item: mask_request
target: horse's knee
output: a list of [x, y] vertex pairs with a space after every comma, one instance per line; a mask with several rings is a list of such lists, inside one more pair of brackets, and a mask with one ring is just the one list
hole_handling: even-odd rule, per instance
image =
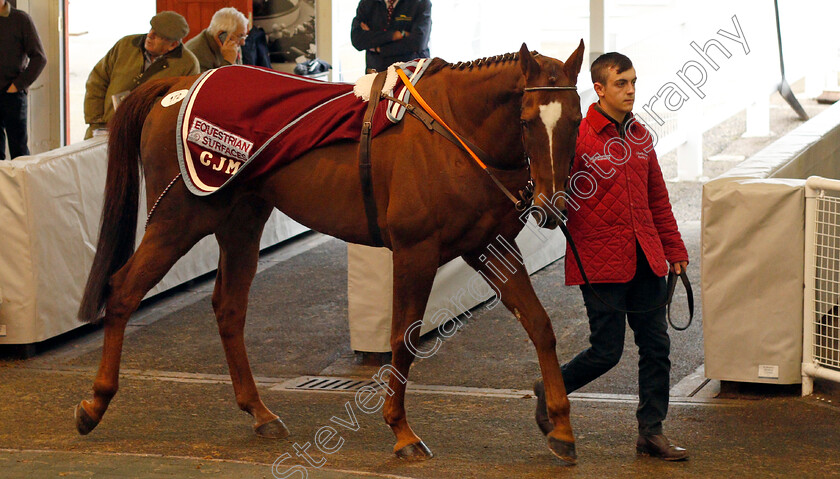
[[390, 341], [390, 345], [392, 353], [392, 360], [395, 365], [408, 361], [409, 363], [413, 361], [419, 341], [419, 334], [409, 334], [405, 335], [400, 335], [396, 337], [392, 337]]
[[232, 308], [223, 308], [221, 307], [216, 309], [216, 317], [220, 336], [224, 339], [234, 338], [242, 334], [244, 329], [244, 315], [241, 315], [239, 311]]
[[544, 352], [549, 351], [553, 353], [556, 349], [556, 338], [550, 324], [547, 325], [528, 332], [531, 340], [538, 352]]
[[556, 350], [556, 339], [552, 331], [550, 331], [546, 334], [536, 335], [532, 340], [534, 343], [535, 348], [539, 351], [552, 351], [552, 352]]

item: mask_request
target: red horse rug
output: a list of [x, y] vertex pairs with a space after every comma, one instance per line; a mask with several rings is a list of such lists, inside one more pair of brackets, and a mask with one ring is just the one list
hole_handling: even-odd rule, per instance
[[[358, 141], [374, 75], [363, 76], [355, 86], [347, 83], [332, 83], [252, 66], [231, 65], [208, 71], [201, 75], [190, 89], [171, 93], [162, 99], [161, 104], [168, 108], [181, 102], [176, 133], [177, 150], [181, 173], [189, 190], [196, 195], [205, 196], [217, 191], [236, 177], [252, 178], [294, 160], [311, 149], [346, 140]], [[389, 101], [386, 108], [378, 108], [374, 115], [372, 132], [374, 136], [401, 120], [406, 111], [397, 103]], [[396, 75], [395, 66], [391, 66], [382, 91], [407, 103], [410, 94]], [[407, 72], [412, 83], [416, 85], [429, 63], [427, 58], [397, 65]]]

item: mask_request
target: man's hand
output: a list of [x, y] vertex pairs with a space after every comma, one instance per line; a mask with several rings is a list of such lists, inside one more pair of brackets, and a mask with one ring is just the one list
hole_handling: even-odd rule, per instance
[[682, 274], [682, 272], [686, 270], [688, 263], [688, 261], [681, 261], [676, 263], [672, 263], [670, 266], [670, 271], [674, 272], [678, 275]]
[[402, 31], [395, 31], [392, 36], [392, 40], [394, 41], [398, 41], [403, 39], [408, 36], [408, 32]]
[[7, 93], [16, 93], [19, 91], [14, 84], [15, 83], [12, 83], [7, 90]]
[[224, 43], [220, 45], [220, 47], [223, 58], [231, 64], [235, 63], [239, 53], [239, 43], [233, 39], [233, 35], [228, 35]]
[[365, 31], [370, 31], [370, 29], [369, 27], [366, 23], [362, 22], [361, 21], [360, 27]]

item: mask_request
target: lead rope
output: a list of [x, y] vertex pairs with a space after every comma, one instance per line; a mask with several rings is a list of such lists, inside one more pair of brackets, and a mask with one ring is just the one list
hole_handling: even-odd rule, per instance
[[649, 309], [641, 310], [624, 310], [611, 305], [598, 294], [589, 280], [584, 270], [581, 259], [575, 244], [565, 223], [561, 222], [559, 225], [566, 238], [580, 272], [586, 285], [596, 298], [596, 299], [609, 308], [619, 313], [630, 314], [646, 313], [655, 311], [665, 307], [667, 312], [667, 320], [671, 327], [678, 331], [686, 330], [691, 324], [693, 320], [694, 310], [694, 302], [693, 293], [690, 282], [684, 269], [679, 275], [686, 291], [688, 307], [689, 307], [689, 319], [685, 326], [676, 326], [671, 318], [670, 308], [676, 286], [677, 273], [673, 272], [669, 272], [667, 282], [667, 289], [665, 301], [661, 304]]
[[173, 179], [163, 191], [159, 196], [148, 213], [145, 225], [145, 229], [147, 229], [150, 221], [158, 205], [162, 199], [170, 189], [181, 176], [181, 172], [173, 178]]

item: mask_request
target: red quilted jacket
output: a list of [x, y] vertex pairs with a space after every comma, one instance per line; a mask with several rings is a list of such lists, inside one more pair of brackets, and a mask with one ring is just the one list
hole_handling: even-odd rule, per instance
[[[688, 255], [672, 212], [665, 183], [649, 136], [638, 122], [632, 121], [622, 142], [615, 124], [602, 114], [593, 103], [580, 125], [570, 185], [571, 197], [567, 202], [568, 216], [568, 227], [579, 251], [586, 274], [592, 283], [623, 283], [632, 280], [636, 269], [636, 241], [640, 245], [654, 273], [662, 277], [668, 273], [668, 263], [688, 261]], [[568, 245], [565, 267], [567, 285], [577, 285], [585, 283]]]

